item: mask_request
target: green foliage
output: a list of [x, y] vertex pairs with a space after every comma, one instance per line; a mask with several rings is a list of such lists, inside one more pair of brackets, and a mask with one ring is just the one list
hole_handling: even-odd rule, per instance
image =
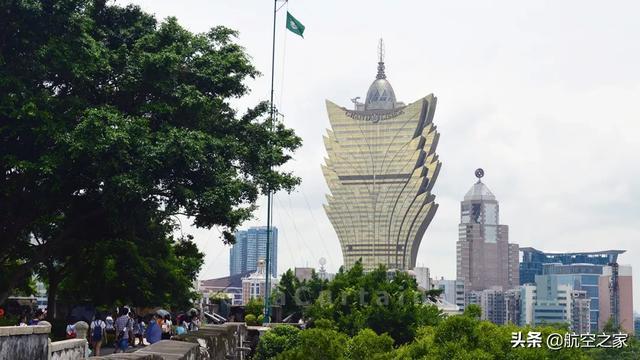
[[400, 347], [395, 351], [394, 359], [415, 359], [419, 358], [438, 359], [588, 359], [586, 352], [580, 349], [573, 349], [565, 348], [558, 350], [550, 350], [544, 344], [539, 348], [513, 348], [511, 344], [511, 333], [520, 331], [526, 339], [527, 331], [540, 331], [544, 340], [552, 332], [566, 333], [554, 327], [522, 328], [512, 325], [501, 326], [466, 315], [460, 316], [450, 316], [436, 326], [424, 327], [418, 330], [415, 341]]
[[254, 326], [257, 325], [257, 320], [255, 315], [251, 314], [247, 314], [244, 318], [246, 324], [250, 326]]
[[378, 335], [372, 329], [363, 329], [348, 342], [348, 358], [354, 360], [367, 360], [371, 359], [382, 358], [389, 354], [393, 349], [394, 340], [387, 334]]
[[260, 298], [253, 298], [255, 299], [250, 299], [244, 307], [244, 310], [245, 318], [247, 314], [251, 314], [256, 317], [256, 318], [264, 313], [264, 303], [262, 299]]
[[[424, 306], [419, 303], [399, 303], [392, 300], [381, 304], [380, 299], [366, 294], [383, 289], [391, 294], [408, 295], [415, 289], [415, 282], [399, 273], [390, 279], [383, 267], [365, 274], [357, 263], [351, 270], [339, 272], [334, 280], [325, 284], [319, 296], [306, 311], [311, 320], [309, 329], [301, 330], [288, 326], [276, 328], [262, 337], [258, 346], [256, 359], [432, 359], [502, 359], [507, 360], [568, 359], [640, 359], [640, 345], [636, 339], [628, 339], [629, 346], [621, 349], [595, 349], [563, 348], [559, 350], [550, 350], [543, 341], [552, 333], [567, 334], [566, 324], [551, 324], [537, 327], [508, 325], [500, 326], [480, 319], [480, 307], [472, 304], [466, 308], [464, 314], [444, 317], [438, 309], [432, 306]], [[541, 347], [513, 347], [511, 341], [513, 333], [520, 332], [525, 340], [529, 331], [540, 332], [543, 340]], [[613, 333], [619, 331], [611, 324], [605, 328]], [[401, 324], [398, 319], [405, 320]]]
[[142, 305], [164, 303], [178, 295], [175, 305], [187, 303], [192, 294], [181, 282], [190, 285], [202, 263], [202, 256], [187, 236], [173, 237], [179, 226], [176, 216], [190, 217], [196, 227], [222, 227], [225, 242], [233, 242], [232, 230], [252, 215], [258, 195], [267, 190], [291, 190], [300, 179], [277, 169], [291, 158], [291, 152], [300, 146], [301, 140], [281, 124], [274, 125], [268, 117], [269, 105], [263, 101], [240, 115], [230, 103], [248, 92], [246, 81], [259, 75], [245, 51], [235, 42], [236, 32], [221, 26], [201, 34], [190, 33], [170, 17], [161, 23], [135, 5], [123, 7], [111, 2], [84, 0], [41, 1], [4, 1], [0, 6], [0, 116], [0, 214], [0, 301], [30, 278], [33, 271], [48, 262], [57, 264], [49, 286], [60, 284], [60, 295], [72, 299], [91, 299], [96, 305], [134, 301]]
[[337, 328], [336, 323], [329, 319], [322, 319], [322, 318], [314, 321], [313, 326], [314, 327], [321, 329], [330, 329], [337, 330]]
[[347, 271], [340, 270], [335, 279], [327, 284], [326, 289], [306, 312], [308, 317], [316, 321], [320, 319], [329, 319], [333, 321], [339, 330], [350, 336], [354, 336], [362, 329], [369, 328], [378, 333], [388, 333], [394, 340], [397, 345], [411, 341], [414, 337], [417, 327], [432, 324], [437, 324], [442, 316], [441, 312], [434, 306], [423, 304], [423, 296], [417, 288], [416, 281], [404, 272], [397, 272], [390, 280], [385, 268], [381, 267], [365, 274], [362, 266], [359, 262]]
[[335, 330], [314, 328], [300, 332], [298, 338], [298, 345], [279, 354], [275, 359], [284, 360], [300, 359], [319, 360], [337, 360], [346, 359], [346, 355], [348, 338], [346, 335]]
[[262, 360], [273, 359], [279, 354], [284, 352], [297, 346], [299, 342], [299, 338], [300, 330], [294, 326], [286, 325], [280, 325], [275, 327], [261, 336], [253, 360]]
[[482, 310], [480, 306], [476, 304], [471, 304], [467, 306], [466, 306], [464, 311], [464, 315], [470, 317], [474, 319], [479, 319], [481, 318]]
[[265, 317], [264, 314], [260, 314], [257, 318], [258, 319], [256, 321], [258, 325], [262, 325], [265, 321]]

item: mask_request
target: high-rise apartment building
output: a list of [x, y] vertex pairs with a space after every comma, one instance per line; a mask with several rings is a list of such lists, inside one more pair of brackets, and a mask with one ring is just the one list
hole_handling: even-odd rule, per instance
[[457, 243], [457, 279], [463, 280], [467, 291], [490, 289], [497, 286], [505, 290], [517, 287], [519, 280], [519, 269], [518, 264], [519, 258], [518, 245], [508, 243], [508, 226], [499, 224], [499, 204], [494, 195], [481, 180], [485, 173], [481, 168], [475, 172], [478, 180], [467, 193], [461, 203], [461, 214], [459, 228], [459, 239]]
[[505, 315], [504, 317], [505, 323], [509, 323], [517, 325], [520, 325], [521, 313], [522, 305], [521, 296], [521, 292], [519, 288], [513, 288], [515, 289], [510, 289], [504, 292], [504, 297]]
[[431, 191], [437, 177], [441, 164], [435, 152], [439, 136], [433, 121], [437, 97], [429, 95], [407, 105], [396, 100], [395, 92], [385, 75], [384, 52], [381, 41], [377, 77], [370, 86], [364, 104], [353, 98], [354, 109], [348, 109], [327, 100], [326, 105], [331, 127], [324, 139], [328, 155], [323, 171], [330, 193], [327, 197], [326, 213], [340, 241], [345, 266], [349, 268], [360, 258], [365, 269], [374, 269], [381, 263], [390, 269], [407, 270], [415, 267], [418, 249], [427, 228], [435, 214], [437, 205]]
[[[247, 230], [240, 230], [235, 233], [236, 242], [230, 250], [230, 275], [242, 274], [256, 270], [259, 259], [266, 260], [267, 248], [267, 227], [252, 227]], [[270, 238], [270, 268], [272, 276], [277, 276], [278, 232], [278, 228], [272, 227]]]
[[442, 279], [433, 280], [433, 288], [443, 290], [441, 296], [449, 303], [457, 305], [462, 312], [465, 308], [465, 294], [464, 281], [456, 280], [448, 280], [441, 278]]
[[572, 308], [571, 321], [571, 330], [576, 333], [580, 334], [591, 333], [591, 313], [590, 308], [591, 300], [585, 290], [573, 290], [571, 293]]
[[557, 277], [545, 275], [538, 275], [535, 280], [536, 282], [536, 299], [533, 306], [533, 320], [532, 325], [540, 325], [554, 323], [569, 323], [571, 318], [571, 299], [570, 295], [573, 290], [572, 285], [558, 283]]
[[[591, 332], [597, 332], [598, 328], [600, 303], [599, 302], [600, 293], [598, 287], [598, 281], [603, 270], [603, 266], [591, 264], [582, 264], [578, 263], [563, 265], [565, 264], [554, 263], [556, 264], [543, 264], [543, 276], [547, 276], [554, 277], [559, 284], [571, 286], [573, 290], [578, 290], [585, 291], [587, 296], [590, 300], [590, 305], [589, 307], [590, 313]], [[538, 282], [538, 274], [536, 277], [536, 285]]]

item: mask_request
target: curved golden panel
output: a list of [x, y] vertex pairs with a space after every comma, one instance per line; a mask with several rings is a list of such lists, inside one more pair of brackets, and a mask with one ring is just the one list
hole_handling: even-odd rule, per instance
[[328, 156], [322, 168], [330, 192], [327, 196], [327, 203], [324, 207], [341, 243], [345, 266], [350, 267], [361, 257], [366, 270], [382, 264], [394, 269], [410, 269], [415, 266], [417, 251], [423, 236], [437, 209], [431, 190], [436, 179], [441, 165], [435, 152], [439, 136], [432, 122], [437, 100], [432, 94], [411, 104], [390, 110], [370, 111], [360, 111], [348, 110], [329, 101], [326, 104], [331, 127], [323, 138]]

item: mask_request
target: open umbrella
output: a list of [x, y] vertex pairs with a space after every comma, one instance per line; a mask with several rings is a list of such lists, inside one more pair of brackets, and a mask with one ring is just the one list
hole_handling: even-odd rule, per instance
[[160, 309], [155, 312], [155, 313], [160, 316], [162, 317], [166, 317], [168, 314], [170, 317], [170, 312], [166, 310], [162, 309]]

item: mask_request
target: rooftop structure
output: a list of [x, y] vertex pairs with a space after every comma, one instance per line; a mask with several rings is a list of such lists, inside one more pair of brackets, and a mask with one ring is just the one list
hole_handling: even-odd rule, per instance
[[524, 247], [519, 249], [522, 254], [522, 258], [520, 262], [520, 284], [533, 283], [535, 280], [535, 275], [541, 275], [543, 272], [543, 264], [548, 263], [559, 263], [564, 265], [581, 263], [599, 265], [606, 265], [610, 263], [617, 263], [617, 259], [618, 255], [623, 254], [626, 250], [609, 250], [593, 252], [578, 252], [558, 253], [544, 252], [531, 247]]

